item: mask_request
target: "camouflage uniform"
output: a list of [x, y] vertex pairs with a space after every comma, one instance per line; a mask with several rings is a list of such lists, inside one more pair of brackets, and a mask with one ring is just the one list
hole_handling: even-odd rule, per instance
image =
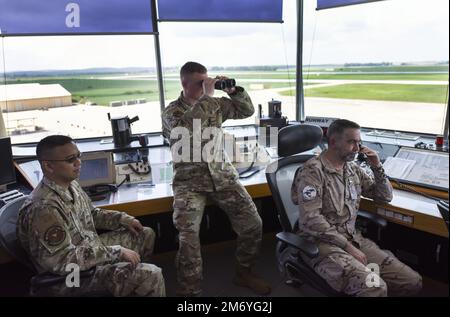
[[[173, 222], [179, 233], [179, 249], [176, 257], [177, 277], [179, 285], [178, 293], [189, 295], [197, 294], [201, 291], [202, 269], [202, 262], [200, 250], [199, 230], [204, 209], [207, 199], [217, 204], [229, 216], [233, 230], [238, 234], [236, 255], [238, 264], [242, 267], [253, 267], [260, 246], [262, 234], [262, 221], [251, 198], [238, 179], [238, 174], [223, 150], [222, 144], [223, 136], [221, 128], [222, 122], [228, 119], [239, 119], [251, 116], [255, 112], [250, 98], [243, 88], [236, 87], [237, 91], [228, 98], [215, 98], [203, 95], [192, 107], [187, 103], [182, 95], [168, 106], [163, 113], [163, 134], [170, 142], [173, 157], [185, 150], [190, 150], [188, 158], [184, 161], [174, 163], [173, 193], [174, 191], [173, 216]], [[209, 160], [196, 162], [194, 149], [196, 144], [194, 139], [201, 140], [200, 135], [209, 127], [218, 128], [212, 140], [216, 146], [210, 155], [223, 160]], [[184, 127], [189, 131], [190, 149], [181, 149], [176, 146], [178, 134], [171, 139], [170, 135], [178, 127]], [[193, 123], [195, 118], [201, 121], [201, 129], [196, 130]], [[196, 147], [202, 151], [209, 140], [204, 140]]]
[[[160, 268], [151, 264], [141, 263], [134, 269], [131, 263], [120, 262], [120, 246], [131, 249], [140, 254], [142, 261], [148, 261], [153, 251], [155, 235], [151, 228], [145, 228], [135, 237], [125, 226], [131, 222], [134, 218], [122, 212], [101, 209], [93, 207], [89, 198], [76, 181], [72, 182], [67, 190], [46, 178], [45, 177], [36, 188], [21, 208], [17, 225], [17, 233], [22, 245], [33, 263], [38, 273], [49, 272], [63, 276], [71, 272], [66, 270], [67, 265], [73, 263], [78, 265], [82, 272], [96, 266], [95, 274], [91, 277], [81, 279], [79, 287], [68, 288], [64, 283], [45, 290], [46, 295], [77, 296], [93, 292], [102, 292], [116, 296], [165, 296], [164, 282]], [[100, 235], [97, 234], [96, 229], [113, 230]]]
[[[422, 283], [421, 276], [396, 258], [390, 251], [382, 250], [372, 241], [363, 237], [360, 232], [355, 230], [355, 223], [359, 206], [361, 195], [382, 202], [388, 202], [392, 200], [392, 187], [382, 168], [371, 168], [373, 173], [368, 173], [354, 162], [346, 163], [343, 171], [336, 170], [325, 158], [323, 154], [308, 161], [296, 174], [292, 187], [292, 198], [294, 203], [299, 205], [299, 235], [317, 244], [319, 249], [319, 257], [311, 259], [304, 256], [304, 260], [337, 291], [356, 296], [386, 296], [389, 290], [389, 295], [413, 295], [420, 291]], [[373, 263], [379, 265], [379, 287], [370, 287], [372, 283], [366, 284], [366, 279], [373, 278], [373, 272], [344, 250], [348, 241], [357, 247], [366, 255], [368, 264]]]

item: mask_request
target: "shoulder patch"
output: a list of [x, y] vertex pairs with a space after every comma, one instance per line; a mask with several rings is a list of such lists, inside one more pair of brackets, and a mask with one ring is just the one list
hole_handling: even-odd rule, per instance
[[62, 243], [65, 239], [66, 237], [66, 233], [65, 231], [62, 227], [58, 225], [53, 225], [55, 226], [52, 226], [48, 229], [47, 230], [44, 235], [44, 241], [50, 246], [57, 246]]
[[317, 195], [317, 191], [315, 187], [311, 186], [305, 186], [302, 192], [304, 202], [305, 201], [309, 201], [315, 199]]

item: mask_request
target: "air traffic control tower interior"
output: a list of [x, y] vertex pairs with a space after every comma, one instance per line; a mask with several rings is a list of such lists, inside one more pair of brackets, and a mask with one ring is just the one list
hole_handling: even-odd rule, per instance
[[[167, 124], [163, 119], [166, 108], [181, 102], [184, 107], [193, 107], [196, 102], [185, 98], [190, 89], [180, 76], [180, 68], [190, 60], [207, 66], [207, 75], [223, 85], [207, 92], [207, 79], [195, 82], [202, 95], [233, 99], [237, 92], [227, 94], [227, 89], [243, 89], [251, 100], [254, 112], [244, 118], [230, 115], [218, 124], [225, 144], [222, 149], [236, 170], [238, 181], [249, 194], [262, 221], [262, 246], [255, 269], [271, 283], [273, 297], [341, 296], [339, 292], [329, 293], [311, 280], [294, 277], [292, 263], [286, 262], [280, 249], [293, 246], [288, 234], [298, 234], [293, 225], [289, 233], [285, 221], [298, 222], [298, 212], [286, 218], [284, 200], [294, 179], [294, 171], [287, 172], [286, 193], [280, 193], [271, 182], [273, 166], [281, 167], [296, 156], [316, 157], [329, 150], [328, 128], [338, 119], [347, 119], [360, 124], [361, 145], [377, 154], [393, 189], [392, 201], [383, 203], [361, 196], [359, 209], [367, 218], [358, 217], [356, 226], [363, 234], [422, 276], [423, 284], [419, 297], [448, 297], [448, 238], [449, 146], [448, 142], [449, 2], [442, 0], [430, 5], [418, 0], [367, 1], [291, 0], [233, 0], [207, 3], [199, 0], [137, 0], [121, 5], [104, 0], [94, 2], [76, 0], [61, 9], [58, 0], [45, 0], [46, 4], [27, 0], [0, 0], [0, 251], [0, 297], [34, 297], [31, 280], [40, 273], [20, 260], [10, 243], [20, 243], [15, 233], [18, 210], [37, 190], [44, 177], [43, 167], [36, 153], [37, 143], [49, 135], [70, 135], [80, 152], [81, 169], [77, 181], [92, 202], [92, 207], [124, 212], [156, 232], [152, 262], [163, 269], [167, 296], [177, 296], [177, 273], [174, 263], [180, 245], [179, 232], [174, 224], [174, 188], [176, 164], [164, 128]], [[203, 258], [203, 297], [250, 297], [255, 295], [232, 284], [237, 235], [226, 213], [208, 198], [201, 222], [199, 234]], [[283, 132], [298, 126], [313, 126], [323, 135], [317, 142], [295, 135], [291, 145], [304, 150], [294, 153], [284, 152]], [[372, 175], [367, 156], [355, 156], [354, 164]], [[435, 19], [406, 19], [419, 13]], [[194, 175], [191, 184], [194, 189], [202, 176]], [[370, 221], [371, 216], [381, 220], [386, 225], [380, 226]], [[406, 39], [409, 32], [417, 36]]]

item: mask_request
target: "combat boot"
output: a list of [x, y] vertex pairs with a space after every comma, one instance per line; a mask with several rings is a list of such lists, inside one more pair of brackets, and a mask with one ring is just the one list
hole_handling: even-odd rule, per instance
[[268, 282], [267, 282], [257, 275], [251, 271], [251, 269], [246, 267], [238, 266], [236, 270], [236, 273], [233, 279], [233, 283], [239, 286], [244, 287], [248, 287], [254, 292], [259, 295], [266, 295], [271, 292], [271, 288]]

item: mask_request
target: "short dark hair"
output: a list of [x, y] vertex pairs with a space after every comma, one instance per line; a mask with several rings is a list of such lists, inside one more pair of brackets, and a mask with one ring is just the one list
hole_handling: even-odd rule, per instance
[[196, 62], [193, 62], [191, 61], [186, 63], [181, 67], [180, 72], [180, 76], [181, 78], [187, 75], [194, 73], [198, 73], [203, 74], [207, 73], [207, 71], [206, 67]]
[[57, 147], [65, 145], [73, 142], [73, 139], [67, 136], [61, 135], [51, 135], [42, 139], [37, 145], [36, 150], [36, 154], [39, 161], [45, 160], [50, 151]]
[[360, 129], [360, 126], [356, 123], [352, 121], [344, 119], [337, 119], [331, 123], [327, 131], [327, 137], [329, 138], [333, 136], [334, 135], [342, 135], [345, 129]]

